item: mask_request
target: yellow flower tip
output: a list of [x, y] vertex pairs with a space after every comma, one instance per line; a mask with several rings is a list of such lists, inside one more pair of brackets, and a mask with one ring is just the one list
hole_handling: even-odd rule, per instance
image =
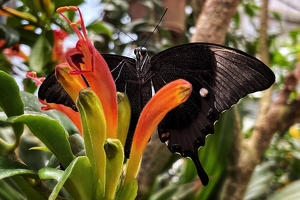
[[[170, 83], [176, 85], [177, 85], [178, 90], [176, 91], [178, 91], [178, 95], [181, 95], [182, 98], [179, 99], [183, 102], [184, 102], [188, 99], [192, 91], [192, 84], [187, 81], [183, 79], [180, 79], [176, 80]], [[172, 85], [169, 86], [172, 87]]]
[[83, 78], [79, 75], [72, 75], [71, 73], [73, 69], [69, 66], [65, 64], [61, 64], [56, 67], [55, 71], [58, 82], [62, 83], [61, 84], [70, 96], [75, 103], [78, 96], [79, 91], [85, 88], [87, 88], [87, 86]]

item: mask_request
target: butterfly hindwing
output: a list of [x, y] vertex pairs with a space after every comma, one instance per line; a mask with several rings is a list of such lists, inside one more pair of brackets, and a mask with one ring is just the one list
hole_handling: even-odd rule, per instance
[[38, 95], [39, 99], [44, 100], [48, 103], [51, 103], [62, 104], [71, 108], [76, 111], [77, 111], [76, 105], [75, 104], [71, 98], [58, 81], [55, 75], [55, 71], [52, 72], [52, 73], [47, 76], [47, 77], [43, 82], [38, 91]]

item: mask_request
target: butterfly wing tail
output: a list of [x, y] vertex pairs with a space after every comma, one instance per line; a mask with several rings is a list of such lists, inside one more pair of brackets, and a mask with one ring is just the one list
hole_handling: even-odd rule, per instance
[[198, 175], [201, 181], [204, 186], [208, 185], [209, 179], [208, 175], [207, 174], [202, 166], [202, 165], [199, 159], [197, 152], [196, 152], [191, 155], [188, 156], [191, 158], [195, 165], [197, 170]]

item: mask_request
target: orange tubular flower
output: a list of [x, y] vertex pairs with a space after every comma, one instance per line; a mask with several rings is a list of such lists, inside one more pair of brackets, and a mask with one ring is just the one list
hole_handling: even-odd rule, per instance
[[187, 100], [191, 93], [192, 89], [192, 85], [188, 82], [182, 79], [178, 79], [166, 85], [155, 94], [146, 105], [142, 111], [135, 131], [132, 144], [130, 157], [128, 161], [126, 176], [125, 181], [125, 185], [134, 180], [137, 174], [142, 154], [153, 132], [159, 123], [163, 118], [169, 111]]
[[[86, 30], [83, 22], [81, 13], [78, 7], [71, 6], [69, 7], [63, 7], [56, 9], [59, 14], [69, 22], [70, 26], [72, 27], [79, 38], [75, 48], [70, 49], [66, 54], [66, 59], [68, 63], [74, 70], [69, 74], [76, 75], [83, 75], [86, 79], [88, 83], [90, 88], [96, 93], [100, 100], [103, 107], [106, 118], [107, 128], [107, 138], [116, 138], [117, 116], [117, 108], [116, 87], [113, 78], [107, 65], [105, 61], [98, 51], [94, 47], [91, 43], [87, 36]], [[78, 12], [81, 20], [76, 23], [72, 23], [62, 12], [67, 10], [79, 11]], [[80, 24], [82, 32], [75, 26], [78, 24]]]

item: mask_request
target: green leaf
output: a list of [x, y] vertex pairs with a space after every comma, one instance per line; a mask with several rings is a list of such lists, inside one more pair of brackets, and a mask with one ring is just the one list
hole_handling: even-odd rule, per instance
[[[0, 106], [6, 115], [8, 117], [22, 115], [24, 112], [24, 105], [21, 99], [18, 86], [15, 80], [9, 75], [2, 71], [0, 71]], [[15, 124], [17, 125], [12, 125], [16, 137], [16, 141], [14, 145], [13, 150], [18, 145], [21, 134], [22, 136], [24, 126], [21, 124]]]
[[60, 161], [65, 168], [71, 163], [74, 157], [71, 150], [70, 145], [68, 141], [68, 134], [62, 126], [58, 121], [44, 116], [32, 114], [26, 114], [10, 119], [9, 119], [13, 124], [20, 123], [26, 124], [32, 133], [43, 142], [46, 146]]
[[51, 168], [45, 168], [41, 169], [38, 173], [42, 179], [54, 179], [58, 181], [57, 185], [54, 188], [52, 193], [48, 199], [56, 199], [57, 196], [62, 187], [64, 187], [74, 199], [79, 199], [77, 200], [86, 199], [100, 199], [93, 195], [94, 186], [93, 185], [93, 174], [90, 162], [86, 156], [82, 156], [75, 159], [73, 161], [68, 167], [65, 171], [63, 171]]
[[[22, 191], [18, 187], [18, 186], [13, 180], [13, 178], [8, 178], [0, 180], [0, 199], [11, 199], [26, 200], [26, 198]], [[18, 178], [23, 178], [21, 177], [20, 177]]]
[[215, 131], [214, 135], [211, 135], [206, 138], [206, 142], [205, 146], [200, 149], [199, 152], [200, 159], [203, 166], [209, 177], [214, 177], [210, 178], [210, 182], [207, 186], [203, 188], [197, 199], [208, 199], [210, 195], [217, 192], [213, 190], [219, 190], [219, 188], [216, 188], [221, 180], [223, 174], [226, 169], [228, 155], [231, 149], [232, 140], [234, 131], [234, 109], [230, 109], [224, 113], [220, 116], [220, 120], [216, 123], [215, 127]]
[[2, 51], [0, 54], [0, 71], [3, 71], [7, 73], [11, 73], [12, 69], [12, 65], [8, 60], [7, 58], [3, 53]]
[[25, 165], [19, 162], [15, 161], [3, 156], [0, 156], [0, 179], [2, 179], [13, 176], [20, 175], [35, 179], [39, 179], [36, 172], [32, 170], [31, 170]]
[[55, 9], [59, 8], [57, 7], [66, 6], [71, 6], [69, 5], [76, 6], [82, 4], [84, 1], [85, 0], [54, 0]]
[[115, 200], [125, 200], [123, 199], [130, 200], [134, 200], [136, 198], [138, 189], [138, 183], [136, 179], [134, 179], [127, 184], [127, 185], [119, 187], [117, 191]]
[[74, 124], [73, 123], [67, 116], [60, 112], [55, 110], [49, 110], [45, 111], [41, 110], [42, 104], [38, 101], [38, 97], [36, 95], [30, 94], [31, 93], [21, 91], [20, 94], [25, 106], [24, 108], [24, 112], [27, 114], [37, 114], [41, 115], [48, 116], [59, 121], [64, 127], [68, 132], [69, 134], [78, 133], [78, 131]]
[[0, 38], [6, 39], [5, 40], [5, 48], [13, 46], [13, 45], [18, 43], [20, 39], [20, 35], [18, 31], [12, 27], [8, 25], [5, 25], [1, 23], [0, 26]]
[[47, 198], [36, 190], [28, 185], [27, 181], [22, 177], [18, 176], [16, 176], [12, 177], [12, 178], [18, 186], [24, 193], [26, 195], [27, 199], [32, 199], [47, 200]]
[[169, 185], [163, 188], [154, 194], [148, 199], [151, 200], [160, 200], [173, 199], [172, 197], [176, 198], [177, 199], [191, 199], [187, 197], [192, 193], [196, 192], [197, 190], [197, 188], [195, 187], [193, 182], [190, 183], [182, 185]]
[[48, 53], [46, 50], [46, 45], [48, 45], [48, 42], [44, 34], [41, 34], [37, 39], [31, 50], [31, 52], [29, 58], [29, 64], [30, 70], [34, 71], [38, 73], [42, 73], [43, 72], [43, 68], [47, 62], [46, 60], [46, 56], [44, 56]]
[[286, 186], [280, 190], [278, 190], [272, 195], [267, 199], [269, 200], [293, 200], [300, 199], [300, 189], [299, 191], [300, 185], [300, 180], [297, 180]]
[[244, 199], [255, 199], [259, 198], [259, 196], [269, 191], [270, 185], [272, 181], [274, 178], [275, 174], [272, 170], [272, 168], [276, 166], [276, 163], [274, 162], [268, 161], [270, 162], [265, 162], [257, 166], [255, 170], [247, 187], [247, 189], [244, 196]]
[[2, 71], [0, 71], [0, 95], [1, 93], [0, 100], [0, 106], [7, 116], [8, 117], [22, 115], [24, 112], [24, 105], [22, 101], [19, 93], [19, 89], [17, 84], [13, 77]]
[[96, 21], [95, 21], [86, 27], [86, 29], [89, 31], [93, 31], [98, 34], [103, 34], [107, 35], [110, 39], [112, 39], [113, 29], [114, 31], [113, 27], [109, 26], [111, 25], [104, 22]]

